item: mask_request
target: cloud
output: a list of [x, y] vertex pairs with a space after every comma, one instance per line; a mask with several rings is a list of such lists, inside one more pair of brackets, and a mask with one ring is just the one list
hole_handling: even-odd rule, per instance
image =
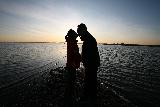
[[[58, 4], [58, 7], [53, 1], [52, 4], [46, 0], [46, 2], [31, 3], [11, 2], [2, 2], [0, 6], [0, 10], [8, 14], [10, 14], [14, 16], [19, 18], [18, 20], [14, 20], [16, 24], [15, 25], [17, 29], [17, 27], [22, 29], [29, 30], [29, 32], [42, 33], [54, 33], [58, 35], [59, 34], [61, 35], [67, 32], [66, 30], [70, 29], [73, 26], [75, 26], [75, 24], [79, 24], [79, 22], [81, 22], [79, 15], [75, 10], [70, 7], [69, 7], [66, 5]], [[20, 21], [22, 18], [24, 21], [25, 22]], [[13, 20], [12, 17], [11, 20]], [[59, 32], [59, 33], [57, 32], [58, 30]], [[76, 26], [77, 28], [77, 25]]]
[[[134, 23], [127, 20], [128, 17], [121, 17], [124, 15], [118, 16], [118, 14], [115, 15], [113, 10], [116, 10], [116, 7], [112, 6], [113, 5], [106, 7], [108, 8], [101, 7], [106, 5], [107, 4], [99, 5], [104, 2], [97, 2], [100, 4], [97, 6], [96, 2], [88, 2], [88, 5], [83, 8], [80, 6], [78, 6], [77, 2], [61, 0], [25, 0], [27, 1], [21, 0], [1, 0], [0, 3], [0, 16], [4, 16], [5, 17], [0, 17], [0, 33], [7, 34], [11, 34], [18, 35], [23, 34], [21, 35], [26, 36], [27, 35], [40, 37], [41, 36], [49, 36], [53, 35], [55, 39], [56, 37], [61, 39], [62, 41], [68, 30], [72, 28], [72, 29], [76, 30], [77, 29], [77, 25], [81, 23], [82, 22], [86, 24], [88, 28], [89, 32], [91, 32], [96, 39], [97, 37], [99, 41], [107, 39], [124, 40], [122, 39], [135, 40], [138, 38], [142, 39], [147, 38], [159, 38], [160, 33], [159, 31], [159, 27], [158, 29], [154, 27], [150, 26], [145, 26], [141, 24]], [[102, 12], [106, 14], [102, 15]], [[81, 4], [85, 4], [85, 1], [84, 3]]]

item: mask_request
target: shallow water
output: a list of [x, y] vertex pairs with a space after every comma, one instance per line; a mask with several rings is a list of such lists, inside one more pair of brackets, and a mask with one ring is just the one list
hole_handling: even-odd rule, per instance
[[64, 66], [66, 61], [66, 46], [62, 44], [56, 44], [46, 43], [48, 44], [42, 43], [1, 43], [0, 46], [0, 88], [6, 87], [9, 85], [14, 84], [14, 83], [29, 77], [35, 75], [44, 67], [47, 66], [49, 67], [54, 66]]
[[160, 71], [160, 48], [156, 47], [152, 47], [140, 46], [141, 47], [133, 46], [108, 46], [100, 45], [99, 48], [101, 59], [101, 66], [99, 70], [99, 77], [104, 79], [103, 80], [103, 81], [108, 83], [109, 84], [121, 94], [126, 98], [130, 100], [137, 105], [142, 106], [160, 106], [159, 102], [160, 100]]
[[[159, 102], [160, 100], [160, 60], [160, 48], [156, 47], [134, 46], [130, 46], [98, 45], [99, 50], [101, 59], [101, 65], [98, 72], [98, 77], [101, 81], [106, 83], [115, 90], [122, 96], [129, 100], [135, 104], [141, 106], [149, 105], [152, 106], [160, 106]], [[36, 75], [40, 72], [42, 72], [46, 69], [51, 69], [49, 68], [56, 67], [65, 66], [66, 60], [66, 44], [46, 43], [1, 43], [0, 46], [0, 89], [4, 89], [13, 84], [15, 85], [20, 83], [24, 80], [28, 80], [31, 77]]]

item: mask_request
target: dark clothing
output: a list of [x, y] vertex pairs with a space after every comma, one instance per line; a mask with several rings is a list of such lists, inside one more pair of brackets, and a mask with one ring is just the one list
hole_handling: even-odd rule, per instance
[[85, 95], [95, 99], [96, 98], [97, 90], [97, 72], [98, 68], [96, 67], [88, 67], [90, 68], [85, 68], [85, 77], [84, 84], [85, 82], [84, 87], [84, 93]]
[[97, 43], [94, 37], [88, 32], [87, 37], [87, 39], [83, 42], [82, 49], [82, 62], [85, 68], [85, 79], [84, 92], [85, 96], [89, 97], [94, 103], [96, 103], [95, 100], [96, 102], [97, 88], [97, 72], [98, 68], [100, 65], [100, 58], [97, 46]]
[[70, 68], [67, 69], [66, 67], [66, 76], [65, 74], [66, 80], [66, 84], [65, 95], [64, 99], [65, 97], [65, 107], [75, 107], [73, 106], [74, 104], [74, 91], [75, 87], [74, 87], [76, 76], [76, 69]]
[[88, 35], [91, 35], [87, 38], [88, 39], [84, 41], [82, 47], [82, 62], [85, 68], [88, 67], [94, 67], [92, 66], [96, 67], [99, 67], [100, 65], [100, 59], [98, 49], [97, 47], [97, 43], [94, 37], [90, 34]]
[[77, 44], [78, 40], [77, 42], [75, 34], [71, 34], [75, 32], [72, 30], [70, 30], [66, 37], [65, 36], [67, 43], [67, 58], [66, 69], [66, 73], [65, 78], [66, 76], [66, 82], [65, 97], [65, 107], [74, 107], [74, 101], [75, 103], [74, 94], [74, 88], [76, 87], [74, 87], [76, 76], [76, 69], [80, 67], [81, 55], [79, 53], [79, 49]]
[[76, 69], [80, 67], [80, 63], [81, 57], [79, 53], [79, 49], [77, 43], [79, 41], [75, 40], [77, 41], [73, 41], [67, 42], [67, 62], [66, 67], [73, 69]]

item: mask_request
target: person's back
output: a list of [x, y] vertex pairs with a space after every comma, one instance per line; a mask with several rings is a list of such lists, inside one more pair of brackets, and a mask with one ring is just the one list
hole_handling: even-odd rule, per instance
[[88, 36], [89, 35], [87, 39], [85, 39], [87, 40], [83, 42], [82, 49], [82, 62], [85, 68], [86, 67], [94, 67], [92, 66], [97, 67], [100, 65], [99, 53], [98, 52], [97, 43], [94, 37], [88, 32]]
[[85, 96], [89, 97], [89, 99], [93, 102], [91, 103], [96, 103], [97, 86], [97, 72], [98, 68], [100, 65], [100, 59], [98, 51], [96, 39], [87, 31], [87, 26], [86, 28], [85, 24], [82, 24], [78, 25], [77, 33], [79, 34], [81, 40], [84, 41], [82, 47], [82, 62], [85, 68], [85, 81], [84, 92]]

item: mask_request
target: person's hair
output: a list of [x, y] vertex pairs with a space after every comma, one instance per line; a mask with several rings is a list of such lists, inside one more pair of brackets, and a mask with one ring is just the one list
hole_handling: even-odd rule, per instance
[[73, 40], [71, 41], [76, 41], [76, 39], [78, 36], [78, 35], [74, 30], [70, 29], [65, 37], [66, 41]]
[[87, 28], [85, 24], [81, 23], [82, 24], [78, 25], [78, 29], [83, 30], [87, 30]]

